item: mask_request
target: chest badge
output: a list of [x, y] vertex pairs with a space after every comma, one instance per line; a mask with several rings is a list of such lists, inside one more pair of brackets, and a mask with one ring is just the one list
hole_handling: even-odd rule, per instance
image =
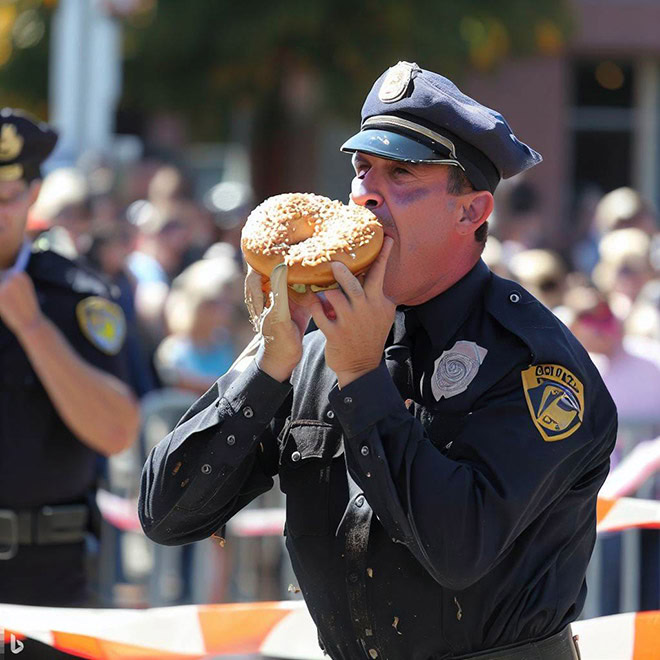
[[437, 401], [443, 398], [449, 398], [465, 391], [476, 375], [488, 352], [485, 348], [478, 346], [475, 342], [465, 341], [458, 341], [450, 350], [444, 351], [434, 364], [434, 369], [431, 381], [432, 393]]
[[123, 345], [126, 332], [126, 325], [123, 312], [120, 306], [99, 296], [92, 296], [82, 300], [77, 304], [76, 313], [80, 327], [83, 333], [91, 343], [104, 353], [112, 355], [117, 354]]
[[531, 367], [521, 373], [525, 398], [533, 421], [546, 443], [563, 439], [574, 433], [582, 424], [584, 413], [584, 389], [582, 383], [571, 371], [559, 365], [551, 364], [544, 364]]
[[400, 61], [396, 66], [390, 67], [383, 81], [379, 90], [378, 96], [381, 101], [385, 103], [390, 103], [395, 102], [403, 98], [412, 78], [413, 72], [418, 66], [414, 63]]

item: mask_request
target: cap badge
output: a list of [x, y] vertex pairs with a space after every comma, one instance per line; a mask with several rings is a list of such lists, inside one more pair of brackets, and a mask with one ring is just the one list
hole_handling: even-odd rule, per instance
[[18, 133], [15, 125], [11, 124], [3, 124], [0, 133], [0, 161], [7, 161], [12, 160], [20, 154], [23, 146], [24, 140]]
[[434, 370], [431, 381], [431, 386], [434, 397], [438, 401], [442, 398], [449, 398], [464, 392], [475, 377], [488, 352], [485, 348], [478, 346], [475, 342], [465, 341], [458, 341], [450, 350], [444, 351], [440, 357], [435, 361]]
[[401, 61], [393, 67], [390, 67], [380, 88], [378, 95], [379, 99], [385, 103], [392, 103], [397, 101], [404, 97], [412, 78], [413, 71], [418, 68], [417, 64]]
[[552, 442], [563, 439], [571, 435], [581, 426], [584, 414], [584, 389], [580, 380], [570, 371], [562, 366], [554, 364], [543, 364], [530, 367], [521, 374], [525, 398], [534, 424], [546, 442]]

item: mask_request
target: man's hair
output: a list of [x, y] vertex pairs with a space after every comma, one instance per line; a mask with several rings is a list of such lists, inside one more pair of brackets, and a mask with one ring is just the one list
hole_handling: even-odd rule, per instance
[[[462, 169], [456, 166], [449, 166], [449, 172], [447, 186], [447, 192], [452, 195], [459, 195], [475, 191], [474, 187], [468, 179]], [[488, 234], [488, 222], [486, 221], [478, 228], [474, 234], [476, 241], [482, 244], [482, 250], [485, 245]]]

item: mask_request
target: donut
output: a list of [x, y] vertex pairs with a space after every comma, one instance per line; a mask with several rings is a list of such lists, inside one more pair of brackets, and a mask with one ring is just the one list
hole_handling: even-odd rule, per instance
[[256, 271], [268, 279], [274, 267], [283, 262], [288, 266], [287, 284], [298, 293], [305, 293], [308, 286], [313, 292], [337, 286], [330, 265], [332, 261], [342, 262], [356, 275], [363, 273], [375, 259], [383, 245], [383, 228], [375, 215], [365, 207], [354, 205], [346, 205], [339, 201], [311, 193], [285, 193], [268, 198], [251, 212], [242, 230], [241, 247], [247, 263]]

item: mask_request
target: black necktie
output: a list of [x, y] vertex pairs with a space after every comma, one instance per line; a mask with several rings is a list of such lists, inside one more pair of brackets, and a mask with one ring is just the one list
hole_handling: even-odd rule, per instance
[[396, 312], [395, 320], [390, 335], [391, 340], [385, 348], [385, 357], [386, 365], [391, 376], [404, 401], [415, 397], [411, 355], [414, 347], [415, 333], [419, 325], [419, 321], [413, 308], [399, 308]]

